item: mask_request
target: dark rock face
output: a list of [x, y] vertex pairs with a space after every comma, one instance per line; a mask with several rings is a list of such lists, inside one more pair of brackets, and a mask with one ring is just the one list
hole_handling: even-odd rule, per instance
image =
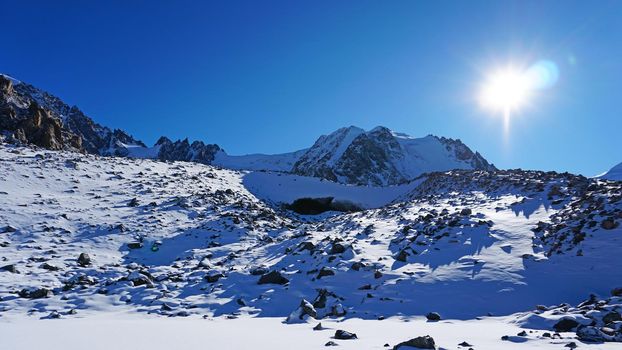
[[[123, 130], [109, 128], [98, 124], [85, 114], [76, 106], [69, 106], [60, 99], [48, 93], [22, 82], [15, 83], [9, 78], [0, 73], [0, 132], [8, 136], [7, 141], [15, 143], [30, 144], [53, 150], [70, 150], [105, 156], [115, 156], [124, 157], [129, 155], [129, 151], [126, 145], [146, 147], [144, 143], [134, 138]], [[187, 140], [172, 142], [163, 136], [157, 143], [160, 147], [157, 157], [162, 160], [181, 161], [190, 161], [208, 164], [214, 159], [214, 155], [221, 149], [217, 146], [196, 141], [191, 144]]]
[[422, 349], [436, 349], [436, 347], [434, 339], [428, 335], [424, 336], [420, 336], [398, 344], [392, 348], [395, 350], [402, 348], [412, 347]]
[[49, 149], [58, 150], [71, 150], [95, 154], [123, 156], [128, 154], [123, 144], [145, 145], [120, 130], [112, 130], [95, 123], [92, 119], [85, 115], [76, 107], [70, 107], [58, 98], [27, 84], [19, 82], [15, 84], [6, 76], [0, 74], [0, 131], [8, 136], [7, 141], [17, 143], [30, 144]]
[[191, 145], [188, 140], [189, 139], [179, 140], [173, 142], [169, 139], [165, 137], [161, 137], [157, 142], [155, 146], [159, 146], [158, 159], [172, 161], [191, 161], [206, 164], [210, 164], [214, 159], [216, 153], [222, 149], [219, 146], [214, 144], [205, 144], [200, 141], [194, 141]]

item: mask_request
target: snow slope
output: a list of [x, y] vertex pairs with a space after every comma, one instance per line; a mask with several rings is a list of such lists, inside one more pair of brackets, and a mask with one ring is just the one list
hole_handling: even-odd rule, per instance
[[[551, 349], [576, 340], [573, 331], [554, 339], [543, 336], [559, 316], [580, 317], [562, 303], [576, 305], [593, 293], [605, 298], [622, 280], [622, 271], [616, 257], [622, 255], [622, 185], [568, 174], [516, 171], [455, 171], [430, 175], [412, 187], [379, 189], [348, 186], [326, 187], [318, 180], [271, 173], [231, 171], [202, 164], [105, 157], [4, 146], [0, 146], [0, 311], [0, 334], [18, 349], [33, 344], [16, 336], [26, 327], [47, 328], [47, 322], [58, 322], [48, 331], [63, 334], [83, 323], [86, 335], [97, 335], [97, 327], [119, 321], [120, 338], [132, 330], [139, 340], [146, 326], [158, 331], [167, 327], [201, 327], [214, 319], [214, 344], [226, 344], [228, 324], [238, 324], [241, 332], [249, 332], [248, 340], [236, 339], [243, 348], [254, 338], [258, 347], [303, 347], [292, 339], [302, 337], [310, 349], [331, 340], [345, 347], [372, 348], [431, 333], [442, 348], [458, 349], [457, 339], [477, 345], [477, 349], [508, 349], [526, 345]], [[360, 200], [378, 208], [306, 221], [270, 203], [287, 199], [289, 187], [296, 195], [328, 193]], [[335, 327], [358, 332], [359, 340], [332, 340]], [[274, 331], [282, 342], [274, 345], [253, 330]], [[448, 321], [425, 323], [422, 316], [435, 311]], [[313, 332], [309, 328], [319, 321], [334, 330]], [[622, 308], [622, 302], [614, 298], [602, 307]], [[312, 317], [299, 307], [306, 302], [315, 309]], [[518, 337], [519, 327], [540, 329]], [[188, 341], [202, 341], [204, 335], [188, 336]], [[80, 253], [87, 253], [92, 261], [79, 260]], [[382, 205], [398, 194], [401, 200]], [[534, 322], [536, 316], [549, 321]], [[499, 338], [508, 333], [508, 342]]]
[[237, 170], [273, 171], [290, 172], [295, 162], [308, 150], [304, 149], [302, 150], [288, 153], [272, 155], [259, 154], [241, 155], [229, 155], [222, 151], [216, 153], [215, 158], [211, 164], [225, 168]]
[[599, 176], [599, 178], [608, 179], [606, 180], [622, 181], [622, 163], [619, 164], [615, 166], [605, 173]]

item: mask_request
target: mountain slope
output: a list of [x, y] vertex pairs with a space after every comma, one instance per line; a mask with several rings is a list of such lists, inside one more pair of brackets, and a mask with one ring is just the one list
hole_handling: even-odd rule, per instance
[[612, 168], [604, 174], [599, 176], [599, 178], [608, 179], [606, 180], [622, 181], [622, 163], [620, 163]]
[[474, 153], [460, 141], [432, 136], [421, 138], [413, 138], [407, 135], [394, 132], [384, 127], [377, 127], [368, 132], [356, 127], [341, 128], [332, 134], [320, 137], [315, 143], [294, 165], [292, 172], [299, 175], [321, 177], [329, 180], [352, 184], [381, 186], [405, 183], [427, 172], [465, 169], [495, 170], [494, 165], [490, 164], [478, 153]]

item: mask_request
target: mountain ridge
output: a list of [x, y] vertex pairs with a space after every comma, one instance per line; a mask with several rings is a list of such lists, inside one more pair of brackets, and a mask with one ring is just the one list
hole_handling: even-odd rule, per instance
[[329, 134], [320, 136], [310, 148], [281, 154], [268, 155], [254, 154], [238, 156], [229, 155], [218, 145], [185, 139], [173, 141], [163, 135], [151, 148], [121, 129], [112, 129], [97, 123], [75, 106], [70, 106], [57, 97], [33, 86], [0, 73], [0, 130], [7, 142], [31, 144], [54, 150], [67, 150], [106, 156], [157, 159], [167, 161], [188, 161], [215, 165], [231, 169], [261, 171], [278, 171], [313, 177], [346, 184], [379, 186], [398, 185], [408, 182], [426, 172], [460, 169], [495, 170], [497, 168], [478, 153], [473, 151], [458, 139], [454, 139], [429, 135], [422, 138], [416, 138], [379, 126], [368, 131], [355, 126], [343, 127]]

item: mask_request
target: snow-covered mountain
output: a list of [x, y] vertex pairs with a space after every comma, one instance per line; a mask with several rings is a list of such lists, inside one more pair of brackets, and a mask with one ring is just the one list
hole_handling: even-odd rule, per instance
[[93, 154], [178, 161], [190, 161], [215, 165], [231, 169], [258, 170], [286, 172], [304, 176], [310, 176], [347, 184], [383, 186], [403, 184], [426, 172], [466, 169], [495, 170], [479, 153], [471, 151], [462, 141], [433, 136], [415, 138], [380, 127], [367, 131], [353, 126], [340, 129], [328, 135], [321, 136], [310, 148], [283, 154], [270, 155], [256, 154], [238, 156], [227, 154], [220, 146], [199, 141], [178, 140], [174, 142], [163, 136], [151, 148], [120, 129], [111, 129], [96, 123], [75, 106], [69, 106], [60, 99], [44, 91], [0, 73], [0, 132], [7, 141], [34, 145], [55, 150], [71, 150]]
[[140, 158], [152, 158], [164, 160], [178, 160], [210, 163], [220, 148], [216, 145], [207, 145], [199, 141], [190, 144], [187, 139], [173, 142], [163, 136], [153, 147], [148, 147], [141, 141], [136, 139], [121, 129], [111, 129], [96, 123], [76, 106], [69, 106], [57, 97], [26, 83], [17, 80], [6, 75], [0, 74], [0, 131], [8, 141], [35, 145], [54, 150], [70, 150], [105, 156], [116, 156]]
[[622, 181], [622, 163], [620, 163], [615, 166], [605, 173], [599, 176], [600, 178], [605, 179], [617, 181]]
[[8, 76], [0, 74], [0, 131], [10, 140], [32, 144], [49, 149], [81, 151], [101, 155], [126, 156], [128, 153], [126, 145], [145, 147], [143, 143], [135, 139], [123, 131], [118, 129], [113, 130], [96, 123], [75, 106], [71, 107], [58, 98], [29, 84], [21, 82]]
[[[403, 350], [409, 348], [399, 343], [422, 336], [408, 344], [421, 344], [431, 334], [440, 349], [469, 349], [462, 342], [479, 349], [511, 349], [520, 348], [557, 349], [579, 340], [583, 349], [616, 349], [616, 345], [602, 342], [622, 341], [622, 273], [618, 259], [622, 252], [622, 183], [553, 172], [461, 170], [426, 175], [377, 208], [350, 213], [328, 213], [312, 218], [298, 215], [262, 199], [264, 191], [286, 192], [304, 179], [295, 175], [239, 172], [196, 163], [97, 156], [0, 144], [0, 323], [0, 335], [11, 349], [28, 348], [28, 341], [9, 334], [17, 325], [47, 333], [65, 321], [90, 335], [104, 319], [109, 327], [146, 322], [145, 331], [172, 329], [206, 329], [211, 343], [233, 348], [291, 348], [290, 337], [306, 340], [296, 348], [311, 349], [332, 342], [346, 349], [383, 348], [385, 343]], [[327, 183], [346, 197], [348, 191], [387, 194], [385, 189]], [[220, 334], [212, 329], [256, 329], [263, 331], [242, 336], [231, 331]], [[152, 342], [141, 335], [127, 337], [127, 342], [140, 347]], [[263, 187], [262, 183], [279, 176], [292, 180]], [[51, 336], [52, 349], [64, 341]], [[358, 333], [355, 340], [339, 330]], [[162, 339], [158, 333], [146, 338]]]
[[292, 172], [299, 175], [319, 177], [334, 181], [352, 184], [381, 186], [405, 183], [427, 172], [444, 171], [458, 169], [496, 170], [495, 166], [490, 164], [478, 153], [474, 153], [460, 141], [430, 135], [422, 138], [414, 138], [404, 134], [394, 132], [385, 127], [377, 127], [367, 132], [354, 125], [320, 137], [311, 148], [300, 157], [293, 167]]

